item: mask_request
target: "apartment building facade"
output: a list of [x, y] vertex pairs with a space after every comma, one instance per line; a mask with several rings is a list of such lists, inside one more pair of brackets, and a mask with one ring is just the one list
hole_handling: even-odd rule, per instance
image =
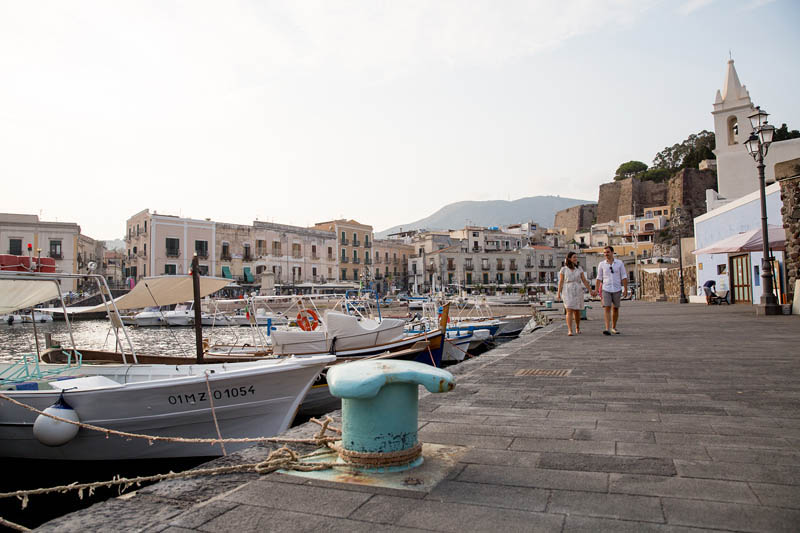
[[330, 221], [320, 222], [314, 225], [312, 229], [320, 230], [334, 233], [337, 241], [336, 250], [338, 265], [335, 281], [345, 281], [362, 282], [366, 280], [374, 257], [373, 243], [374, 241], [372, 225], [362, 224], [354, 220], [339, 219]]
[[[0, 213], [0, 253], [14, 255], [31, 255], [35, 257], [49, 257], [55, 260], [57, 272], [61, 272], [73, 274], [78, 272], [78, 255], [80, 228], [78, 224], [70, 222], [59, 222], [43, 221], [36, 215], [5, 213]], [[63, 279], [61, 288], [74, 291], [78, 289], [78, 280]]]
[[408, 272], [409, 258], [414, 254], [414, 247], [397, 239], [377, 239], [374, 244], [374, 252], [372, 258], [372, 264], [369, 270], [375, 288], [380, 293], [385, 294], [408, 289]]

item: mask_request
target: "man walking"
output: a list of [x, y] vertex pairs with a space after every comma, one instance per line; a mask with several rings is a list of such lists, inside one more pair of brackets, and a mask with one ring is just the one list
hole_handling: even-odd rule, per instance
[[621, 298], [628, 296], [628, 280], [626, 271], [623, 262], [614, 258], [614, 251], [612, 246], [606, 246], [604, 250], [605, 261], [601, 262], [598, 266], [597, 284], [596, 289], [601, 296], [601, 300], [604, 311], [605, 330], [603, 330], [603, 335], [620, 334], [617, 327]]

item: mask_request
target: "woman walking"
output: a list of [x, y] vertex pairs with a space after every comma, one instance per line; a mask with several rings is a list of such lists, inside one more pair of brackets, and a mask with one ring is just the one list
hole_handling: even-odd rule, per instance
[[560, 272], [559, 283], [557, 297], [563, 300], [566, 311], [566, 319], [569, 337], [573, 335], [573, 323], [575, 333], [580, 333], [580, 319], [581, 312], [584, 308], [584, 292], [581, 283], [590, 291], [590, 286], [585, 276], [582, 268], [578, 264], [577, 254], [574, 252], [568, 252], [565, 263]]

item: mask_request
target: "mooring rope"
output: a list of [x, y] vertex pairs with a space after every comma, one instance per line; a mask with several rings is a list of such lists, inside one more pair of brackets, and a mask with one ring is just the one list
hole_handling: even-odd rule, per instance
[[205, 378], [210, 406], [214, 423], [215, 425], [217, 435], [220, 440], [220, 444], [223, 456], [227, 456], [227, 454], [221, 434], [217, 418], [213, 401], [213, 395], [210, 386], [209, 375], [209, 371], [207, 370], [203, 373], [205, 373]]

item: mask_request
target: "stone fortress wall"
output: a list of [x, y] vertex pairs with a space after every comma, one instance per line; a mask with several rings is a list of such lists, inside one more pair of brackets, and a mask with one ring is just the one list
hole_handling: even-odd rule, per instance
[[583, 230], [589, 229], [594, 222], [597, 214], [597, 204], [583, 204], [558, 211], [555, 216], [554, 227], [559, 228], [567, 228], [573, 232]]

